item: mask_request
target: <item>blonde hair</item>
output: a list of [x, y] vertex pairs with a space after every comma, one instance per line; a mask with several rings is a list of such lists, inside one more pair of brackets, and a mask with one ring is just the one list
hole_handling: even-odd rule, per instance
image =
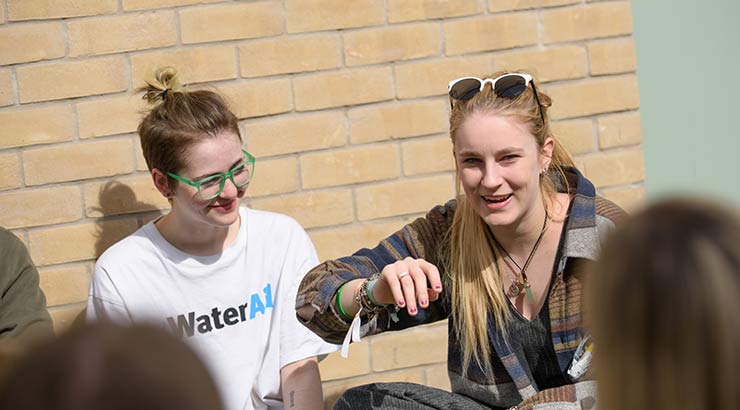
[[[165, 172], [178, 173], [184, 166], [184, 154], [191, 145], [205, 138], [214, 137], [221, 132], [228, 131], [238, 136], [241, 141], [237, 118], [220, 95], [210, 90], [197, 90], [191, 91], [182, 85], [176, 70], [170, 66], [157, 69], [154, 80], [147, 81], [147, 85], [137, 90], [144, 92], [143, 99], [154, 105], [137, 127], [145, 160], [150, 171], [155, 168]], [[168, 177], [170, 187], [175, 182]]]
[[[490, 349], [487, 324], [491, 314], [499, 332], [505, 336], [510, 315], [502, 281], [503, 260], [493, 243], [492, 232], [462, 194], [458, 199], [457, 209], [454, 216], [449, 238], [450, 253], [447, 268], [452, 280], [452, 314], [455, 332], [463, 347], [463, 370], [473, 360], [483, 369], [490, 372]], [[540, 180], [540, 188], [546, 208], [556, 192], [556, 185], [560, 182], [567, 182], [562, 168], [574, 164], [569, 154], [550, 132], [547, 110], [551, 105], [551, 99], [544, 93], [538, 92], [540, 104], [539, 108], [531, 86], [527, 87], [520, 96], [513, 98], [498, 97], [488, 86], [469, 100], [463, 101], [455, 100], [450, 117], [450, 136], [454, 145], [463, 123], [471, 115], [477, 113], [513, 117], [526, 125], [541, 149], [547, 138], [553, 138], [554, 144], [552, 159], [546, 172]], [[492, 74], [491, 79], [505, 72]], [[460, 185], [459, 172], [456, 179]]]
[[708, 409], [740, 409], [740, 391], [737, 387], [736, 371], [740, 366], [740, 232], [740, 213], [710, 203], [693, 200], [673, 199], [656, 204], [630, 219], [609, 238], [589, 284], [587, 296], [588, 315], [586, 319], [593, 334], [595, 346], [595, 374], [599, 382], [599, 408], [608, 410], [623, 409], [639, 410]]

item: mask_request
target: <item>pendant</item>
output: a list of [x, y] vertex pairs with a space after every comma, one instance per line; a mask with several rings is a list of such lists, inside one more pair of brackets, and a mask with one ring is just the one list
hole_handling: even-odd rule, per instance
[[527, 299], [531, 301], [533, 300], [533, 295], [530, 286], [528, 282], [524, 282], [524, 286], [525, 292]]
[[518, 284], [514, 282], [509, 286], [508, 291], [509, 296], [514, 297], [518, 296], [521, 290]]

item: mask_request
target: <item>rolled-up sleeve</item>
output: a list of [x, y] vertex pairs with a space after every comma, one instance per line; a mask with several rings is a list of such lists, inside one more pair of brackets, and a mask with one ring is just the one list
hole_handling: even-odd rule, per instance
[[[452, 200], [443, 206], [434, 207], [425, 217], [417, 219], [382, 241], [372, 249], [363, 248], [350, 256], [324, 262], [311, 270], [301, 282], [296, 301], [296, 309], [310, 307], [314, 314], [307, 320], [299, 318], [302, 323], [325, 340], [332, 343], [341, 343], [350, 323], [341, 317], [333, 302], [340, 287], [351, 280], [370, 277], [381, 272], [385, 266], [408, 257], [424, 259], [438, 267], [444, 282], [446, 278], [440, 256], [447, 249], [445, 245], [454, 214], [456, 201]], [[397, 330], [446, 318], [449, 313], [446, 295], [444, 294], [427, 309], [423, 309], [414, 317], [407, 315], [405, 308], [397, 312], [398, 321], [391, 320], [391, 313], [396, 312], [395, 306], [391, 306], [375, 314], [363, 317], [361, 331], [362, 335], [376, 334], [388, 330]], [[450, 286], [444, 285], [445, 292]]]

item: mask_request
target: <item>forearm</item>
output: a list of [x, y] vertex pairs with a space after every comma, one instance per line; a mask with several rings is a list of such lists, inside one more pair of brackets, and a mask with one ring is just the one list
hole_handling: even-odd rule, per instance
[[323, 408], [323, 397], [318, 360], [314, 357], [286, 365], [281, 370], [281, 387], [284, 405], [285, 409], [296, 410], [319, 410]]
[[361, 307], [355, 302], [354, 297], [356, 291], [363, 283], [365, 279], [356, 279], [348, 282], [340, 288], [341, 290], [341, 297], [335, 297], [335, 303], [341, 303], [341, 307], [337, 306], [340, 312], [346, 313], [347, 317], [344, 318], [347, 319], [354, 317]]

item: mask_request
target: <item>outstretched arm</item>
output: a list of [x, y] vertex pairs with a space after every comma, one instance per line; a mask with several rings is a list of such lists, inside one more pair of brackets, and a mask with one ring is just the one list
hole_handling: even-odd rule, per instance
[[281, 380], [281, 385], [284, 407], [287, 410], [321, 410], [323, 407], [323, 396], [318, 361], [316, 357], [312, 357], [291, 363], [283, 367], [280, 372]]

